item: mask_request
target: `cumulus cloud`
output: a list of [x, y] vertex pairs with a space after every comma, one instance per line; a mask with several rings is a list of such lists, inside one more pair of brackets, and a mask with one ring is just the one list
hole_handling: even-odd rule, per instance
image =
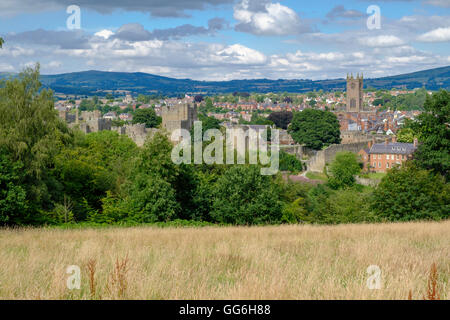
[[258, 35], [284, 35], [297, 34], [310, 31], [310, 27], [300, 21], [300, 19], [296, 12], [290, 8], [279, 3], [273, 3], [265, 1], [243, 0], [234, 7], [234, 18], [239, 22], [235, 27], [236, 31], [246, 32]]
[[448, 65], [448, 56], [442, 57], [438, 55], [414, 49], [410, 46], [374, 48], [344, 51], [329, 51], [315, 52], [299, 50], [280, 54], [268, 55], [242, 44], [237, 43], [226, 45], [218, 43], [184, 42], [169, 40], [151, 40], [131, 42], [126, 40], [116, 39], [107, 40], [93, 35], [89, 48], [76, 50], [59, 48], [41, 47], [33, 49], [25, 47], [7, 47], [0, 51], [1, 60], [0, 71], [13, 71], [18, 71], [25, 65], [29, 65], [30, 61], [40, 61], [43, 74], [78, 71], [92, 69], [108, 71], [138, 72], [148, 72], [176, 78], [191, 78], [199, 80], [223, 80], [251, 78], [262, 78], [319, 79], [343, 77], [348, 72], [363, 72], [368, 76], [385, 76], [440, 66]]
[[249, 65], [260, 64], [265, 63], [266, 59], [265, 55], [257, 51], [239, 44], [233, 44], [235, 45], [228, 46], [222, 50], [218, 51], [217, 54], [219, 57], [223, 58], [222, 61], [226, 61], [233, 64], [244, 64]]
[[104, 29], [100, 31], [95, 33], [94, 35], [100, 37], [105, 38], [103, 39], [107, 39], [113, 35], [114, 35], [114, 32], [110, 30], [106, 29]]
[[364, 45], [370, 47], [392, 47], [399, 46], [404, 44], [404, 41], [397, 37], [398, 36], [390, 35], [378, 35], [380, 36], [369, 37], [365, 37], [361, 38], [358, 40], [361, 45]]
[[163, 40], [174, 39], [178, 39], [189, 36], [198, 35], [211, 35], [220, 30], [224, 29], [227, 23], [224, 19], [218, 18], [213, 18], [208, 21], [208, 28], [200, 26], [194, 26], [190, 24], [186, 24], [172, 28], [162, 29], [155, 29], [151, 31], [146, 30], [140, 23], [131, 23], [121, 26], [112, 37], [113, 38], [131, 41], [141, 41], [157, 39]]
[[173, 0], [169, 1], [153, 0], [129, 0], [125, 1], [119, 0], [77, 0], [74, 4], [73, 0], [2, 0], [0, 3], [0, 15], [14, 15], [29, 12], [40, 12], [52, 10], [62, 10], [73, 4], [77, 5], [84, 9], [94, 10], [101, 13], [110, 13], [116, 10], [143, 12], [149, 12], [152, 16], [165, 17], [178, 17], [189, 16], [185, 11], [192, 10], [203, 10], [207, 8], [227, 4], [232, 4], [235, 0]]
[[428, 32], [421, 35], [417, 38], [418, 41], [427, 42], [446, 42], [450, 41], [450, 27], [446, 27], [448, 28], [438, 28]]
[[[293, 34], [299, 46], [295, 49], [271, 54], [259, 51], [233, 37], [233, 42], [216, 43], [212, 41], [203, 42], [184, 38], [197, 35], [213, 35], [227, 27], [227, 22], [220, 18], [211, 19], [204, 26], [182, 25], [166, 29], [147, 30], [140, 24], [127, 24], [117, 29], [104, 29], [92, 34], [81, 31], [53, 31], [37, 30], [4, 35], [7, 44], [0, 52], [0, 71], [17, 71], [34, 61], [40, 61], [43, 74], [69, 72], [92, 69], [108, 71], [146, 72], [179, 78], [191, 78], [199, 80], [223, 80], [253, 78], [289, 78], [318, 79], [343, 77], [349, 72], [361, 72], [370, 77], [392, 75], [448, 65], [450, 57], [414, 48], [412, 44], [419, 36], [424, 39], [446, 39], [436, 35], [435, 30], [448, 28], [449, 16], [407, 16], [397, 20], [385, 18], [381, 30], [369, 30], [360, 26], [335, 33], [303, 32], [305, 25], [293, 10], [276, 2], [239, 0], [234, 9], [234, 17], [238, 22], [234, 29], [261, 35], [282, 35]], [[342, 9], [330, 10], [329, 23], [360, 23], [346, 8]], [[307, 51], [304, 45], [331, 49]]]
[[88, 47], [88, 36], [81, 30], [59, 31], [46, 30], [42, 29], [37, 29], [37, 30], [21, 32], [22, 33], [10, 33], [5, 36], [5, 40], [9, 42], [12, 41], [12, 42], [34, 44], [51, 46], [56, 45], [62, 48], [67, 49], [80, 49]]

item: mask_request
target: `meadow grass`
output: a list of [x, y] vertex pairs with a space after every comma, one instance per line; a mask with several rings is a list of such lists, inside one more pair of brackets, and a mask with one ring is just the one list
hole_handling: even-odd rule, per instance
[[[298, 225], [251, 227], [208, 227], [166, 228], [153, 227], [64, 229], [44, 228], [0, 229], [0, 299], [373, 299], [423, 299], [427, 292], [427, 283], [431, 265], [435, 264], [437, 270], [436, 285], [441, 299], [449, 299], [450, 251], [450, 221], [432, 222], [324, 226]], [[78, 265], [81, 270], [81, 289], [68, 290], [66, 283], [70, 275], [65, 272], [69, 265]], [[377, 265], [381, 270], [381, 290], [370, 290], [366, 285], [369, 275], [365, 272], [370, 265]]]

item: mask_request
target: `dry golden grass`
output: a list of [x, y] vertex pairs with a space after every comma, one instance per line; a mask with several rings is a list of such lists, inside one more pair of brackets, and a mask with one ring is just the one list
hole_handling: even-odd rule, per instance
[[[316, 226], [225, 227], [191, 228], [117, 228], [76, 230], [36, 229], [0, 230], [0, 299], [226, 299], [407, 299], [410, 293], [412, 299], [423, 299], [427, 294], [427, 284], [431, 265], [435, 262], [437, 270], [436, 286], [441, 299], [449, 299], [450, 251], [450, 221], [436, 223], [416, 223], [365, 225]], [[69, 265], [78, 265], [81, 269], [81, 290], [69, 290], [66, 285], [67, 278], [66, 269]], [[369, 265], [378, 265], [381, 269], [381, 290], [369, 290], [366, 285], [368, 277], [366, 270]]]

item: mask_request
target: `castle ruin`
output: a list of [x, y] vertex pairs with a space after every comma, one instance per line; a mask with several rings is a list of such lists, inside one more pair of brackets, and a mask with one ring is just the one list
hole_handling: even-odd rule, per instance
[[198, 118], [197, 113], [197, 108], [195, 105], [187, 104], [178, 104], [180, 105], [167, 106], [163, 106], [161, 110], [162, 122], [162, 127], [166, 129], [170, 133], [177, 129], [185, 129], [189, 131], [193, 126], [195, 120], [196, 122]]

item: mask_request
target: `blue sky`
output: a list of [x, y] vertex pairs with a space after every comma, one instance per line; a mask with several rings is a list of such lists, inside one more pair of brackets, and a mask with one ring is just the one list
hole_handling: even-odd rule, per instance
[[[344, 77], [347, 72], [364, 73], [366, 77], [378, 77], [450, 65], [450, 0], [386, 0], [382, 1], [360, 0], [340, 2], [328, 0], [303, 1], [251, 0], [78, 0], [2, 0], [0, 4], [0, 35], [7, 41], [0, 51], [0, 72], [16, 72], [37, 62], [41, 64], [42, 73], [51, 74], [95, 69], [109, 71], [146, 72], [172, 77], [205, 80], [222, 80], [252, 78], [303, 78], [318, 79]], [[70, 14], [65, 12], [68, 5], [78, 5], [80, 9], [80, 29], [67, 30], [66, 21]], [[381, 13], [379, 29], [368, 29], [367, 7], [377, 5]]]

